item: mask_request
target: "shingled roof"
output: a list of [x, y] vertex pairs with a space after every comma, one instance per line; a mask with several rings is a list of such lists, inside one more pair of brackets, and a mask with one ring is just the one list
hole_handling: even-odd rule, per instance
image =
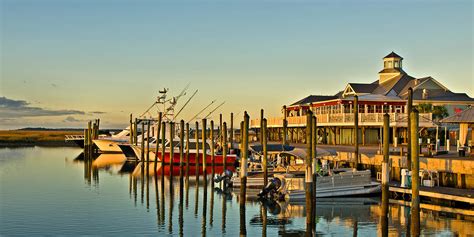
[[300, 105], [312, 103], [329, 100], [336, 99], [338, 99], [338, 96], [334, 95], [335, 96], [316, 95], [311, 95], [309, 96], [304, 98], [292, 104], [291, 105], [291, 106], [296, 105]]
[[391, 53], [384, 57], [385, 58], [397, 58], [404, 59], [402, 57], [392, 51]]
[[443, 119], [439, 122], [446, 123], [474, 123], [474, 107], [470, 107], [462, 112]]
[[349, 83], [350, 87], [357, 93], [372, 93], [378, 86], [377, 84], [373, 84], [357, 83]]

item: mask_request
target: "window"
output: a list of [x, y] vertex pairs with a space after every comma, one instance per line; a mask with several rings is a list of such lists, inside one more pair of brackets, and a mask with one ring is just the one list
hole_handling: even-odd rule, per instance
[[388, 63], [388, 67], [391, 68], [392, 68], [392, 62], [390, 60]]
[[397, 61], [394, 62], [394, 67], [397, 68], [399, 67], [399, 62]]

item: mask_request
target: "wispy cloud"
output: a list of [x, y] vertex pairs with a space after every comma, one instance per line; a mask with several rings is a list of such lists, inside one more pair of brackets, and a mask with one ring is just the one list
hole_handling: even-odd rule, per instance
[[74, 110], [53, 110], [44, 108], [29, 106], [30, 103], [24, 100], [15, 100], [4, 97], [0, 97], [0, 118], [4, 119], [8, 118], [12, 119], [15, 118], [28, 117], [51, 116], [77, 115], [84, 115], [85, 113], [84, 111]]
[[63, 121], [64, 122], [81, 122], [85, 120], [83, 120], [77, 119], [72, 116], [70, 116], [66, 117]]
[[88, 113], [95, 114], [106, 114], [106, 112], [100, 111], [92, 111]]

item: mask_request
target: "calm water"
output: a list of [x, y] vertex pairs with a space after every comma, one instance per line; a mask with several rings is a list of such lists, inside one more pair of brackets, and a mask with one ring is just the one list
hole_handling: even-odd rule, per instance
[[[146, 170], [132, 163], [124, 163], [124, 158], [120, 155], [102, 155], [92, 162], [84, 162], [80, 157], [81, 150], [74, 148], [36, 148], [0, 149], [0, 174], [1, 178], [0, 195], [0, 236], [19, 235], [94, 235], [115, 236], [119, 235], [198, 236], [237, 236], [244, 228], [248, 236], [275, 235], [292, 236], [304, 235], [306, 229], [304, 204], [276, 203], [262, 203], [250, 200], [246, 202], [244, 226], [241, 222], [240, 210], [237, 196], [231, 193], [224, 193], [217, 189], [212, 189], [210, 180], [204, 187], [203, 177], [197, 182], [195, 176], [191, 176], [188, 182], [184, 180], [181, 190], [179, 176], [172, 179], [168, 177], [155, 179], [153, 175], [147, 176]], [[316, 226], [317, 234], [337, 236], [376, 236], [381, 232], [379, 223], [380, 206], [378, 198], [347, 198], [322, 200], [317, 203]], [[424, 211], [421, 215], [421, 233], [425, 235], [462, 236], [474, 233], [474, 218], [429, 211]], [[389, 233], [394, 236], [405, 235], [409, 218], [409, 208], [396, 205], [390, 205]]]

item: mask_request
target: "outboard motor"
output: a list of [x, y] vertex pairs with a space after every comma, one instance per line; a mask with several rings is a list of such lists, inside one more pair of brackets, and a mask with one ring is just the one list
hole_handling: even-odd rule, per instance
[[282, 183], [280, 179], [278, 178], [272, 178], [268, 184], [259, 192], [258, 196], [261, 198], [266, 198], [269, 193], [272, 198], [276, 192], [277, 194], [278, 189], [280, 188]]
[[217, 175], [214, 177], [214, 181], [215, 183], [219, 183], [223, 181], [224, 181], [225, 187], [229, 187], [231, 183], [231, 179], [233, 175], [233, 172], [229, 170], [225, 170], [221, 175]]

